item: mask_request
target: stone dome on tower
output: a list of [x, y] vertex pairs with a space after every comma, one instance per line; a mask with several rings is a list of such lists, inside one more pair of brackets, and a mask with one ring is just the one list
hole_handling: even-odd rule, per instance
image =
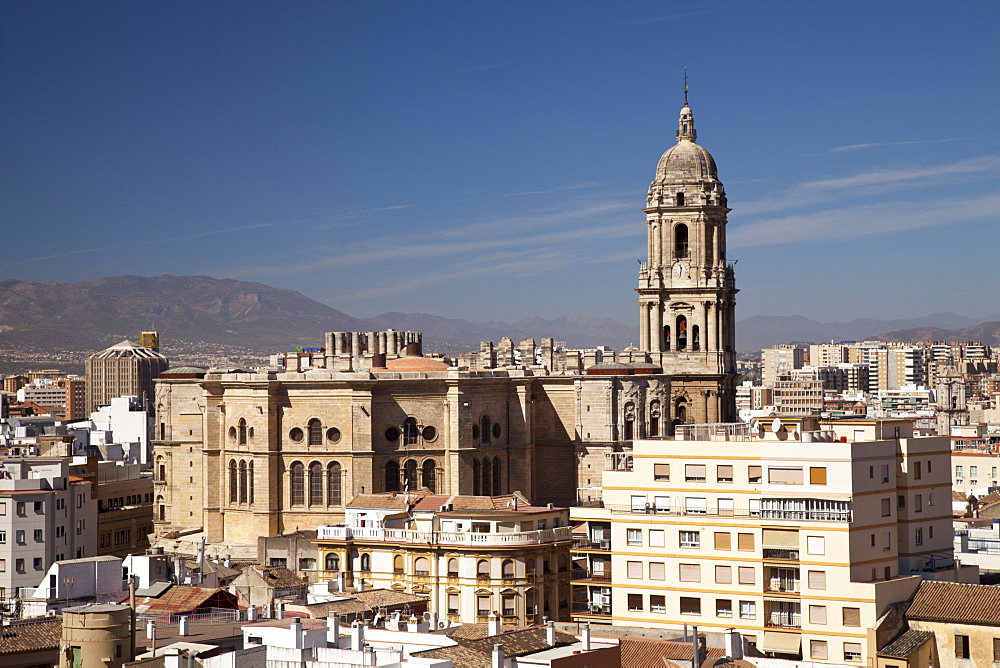
[[708, 180], [718, 180], [717, 168], [713, 157], [707, 150], [696, 143], [697, 133], [695, 129], [692, 111], [685, 100], [684, 107], [680, 110], [677, 135], [677, 144], [667, 150], [661, 157], [657, 166], [656, 175], [652, 185], [665, 185], [698, 182]]

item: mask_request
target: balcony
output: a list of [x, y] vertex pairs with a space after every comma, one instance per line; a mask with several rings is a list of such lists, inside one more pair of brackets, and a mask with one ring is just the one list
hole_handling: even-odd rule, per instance
[[797, 594], [801, 592], [801, 580], [791, 580], [775, 578], [771, 578], [766, 586], [765, 591], [769, 593], [793, 593]]
[[571, 577], [573, 581], [583, 583], [598, 583], [603, 584], [611, 582], [611, 567], [607, 567], [596, 571], [592, 569], [580, 568], [573, 569]]
[[372, 527], [350, 527], [343, 525], [326, 525], [318, 527], [318, 540], [354, 540], [432, 545], [492, 547], [537, 545], [572, 540], [572, 527], [560, 527], [552, 529], [521, 532], [497, 533], [422, 531], [403, 529]]
[[687, 509], [683, 507], [676, 507], [669, 509], [654, 506], [620, 505], [605, 504], [613, 514], [680, 516], [710, 516], [744, 518], [805, 522], [852, 522], [852, 511], [849, 505], [842, 509], [808, 509], [746, 508], [721, 508], [710, 506]]
[[769, 627], [792, 628], [801, 628], [801, 615], [798, 613], [772, 611], [765, 617], [765, 626]]
[[762, 550], [763, 558], [766, 560], [780, 560], [799, 561], [799, 550], [786, 548], [772, 548], [764, 547]]
[[573, 602], [572, 607], [572, 615], [579, 615], [606, 616], [611, 616], [612, 610], [610, 604], [595, 604], [589, 603]]
[[581, 550], [593, 550], [610, 551], [611, 547], [611, 540], [602, 538], [598, 539], [594, 539], [584, 536], [576, 536], [573, 540], [573, 548]]

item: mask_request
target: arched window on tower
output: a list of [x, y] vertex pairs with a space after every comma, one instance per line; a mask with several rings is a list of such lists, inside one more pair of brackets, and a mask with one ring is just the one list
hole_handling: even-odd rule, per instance
[[492, 481], [490, 458], [485, 458], [482, 462], [482, 495], [487, 496], [492, 496], [492, 489], [491, 485]]
[[409, 491], [413, 491], [418, 488], [417, 477], [417, 464], [416, 460], [410, 459], [405, 462], [404, 467], [404, 488]]
[[473, 473], [473, 495], [477, 496], [481, 495], [480, 464], [479, 460], [475, 458], [472, 463]]
[[422, 466], [422, 486], [432, 493], [436, 493], [436, 463], [434, 460], [430, 459], [424, 462]]
[[238, 441], [239, 445], [247, 445], [247, 424], [245, 419], [241, 418], [238, 422]]
[[320, 420], [313, 418], [308, 423], [308, 445], [322, 445], [322, 425]]
[[327, 465], [327, 488], [328, 492], [327, 499], [327, 505], [334, 506], [338, 506], [342, 504], [342, 474], [341, 465], [335, 461]]
[[499, 457], [494, 457], [493, 462], [493, 495], [498, 495], [503, 493], [502, 476], [502, 469]]
[[385, 466], [385, 492], [399, 491], [399, 484], [400, 480], [399, 471], [399, 464], [395, 461], [388, 461]]
[[676, 320], [677, 336], [677, 350], [680, 351], [686, 350], [688, 333], [687, 328], [687, 320], [685, 315], [679, 315]]
[[[674, 247], [674, 254], [675, 258], [687, 258], [689, 245], [688, 242], [688, 228], [685, 224], [681, 223], [674, 227], [674, 238], [675, 242]], [[680, 193], [679, 196], [683, 197]]]
[[403, 429], [404, 445], [413, 445], [417, 443], [418, 435], [418, 429], [416, 419], [411, 416], [404, 421]]
[[663, 327], [663, 335], [664, 339], [663, 350], [667, 351], [671, 351], [671, 326], [667, 325]]
[[321, 505], [323, 501], [323, 482], [322, 467], [320, 463], [314, 461], [309, 466], [309, 506]]
[[248, 464], [248, 503], [252, 505], [254, 502], [254, 465], [251, 460]]
[[237, 463], [235, 460], [231, 460], [229, 466], [229, 499], [230, 503], [236, 503], [238, 500], [238, 472]]
[[240, 461], [239, 466], [239, 503], [246, 503], [248, 498], [248, 492], [247, 485], [248, 481], [247, 476], [247, 465], [245, 461]]
[[291, 505], [304, 505], [305, 501], [305, 466], [300, 462], [295, 462], [291, 464], [290, 473], [290, 481]]
[[481, 419], [480, 431], [481, 435], [482, 443], [486, 445], [490, 444], [491, 420], [488, 415], [483, 415]]
[[696, 351], [700, 350], [700, 330], [698, 325], [693, 325], [691, 330], [692, 344], [692, 350]]

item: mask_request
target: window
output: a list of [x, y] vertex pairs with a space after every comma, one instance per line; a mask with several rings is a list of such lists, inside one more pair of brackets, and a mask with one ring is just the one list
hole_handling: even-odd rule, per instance
[[825, 538], [822, 536], [807, 536], [807, 554], [814, 555], [825, 555]]
[[[447, 563], [447, 573], [448, 577], [458, 577], [458, 560], [455, 558], [450, 558]], [[532, 559], [531, 561], [531, 567], [528, 571], [528, 565], [526, 561], [526, 574], [530, 574], [534, 572], [534, 563]]]
[[810, 484], [819, 485], [827, 485], [827, 471], [826, 467], [810, 467]]
[[680, 614], [701, 615], [701, 599], [693, 597], [680, 597]]
[[721, 617], [732, 617], [733, 615], [732, 603], [731, 599], [716, 599], [716, 616]]
[[6, 559], [0, 559], [0, 572], [6, 572]]
[[700, 574], [700, 564], [685, 564], [683, 563], [679, 565], [679, 580], [683, 582], [700, 582], [701, 579]]
[[750, 533], [738, 533], [738, 551], [755, 551], [755, 545], [754, 534]]
[[327, 505], [339, 506], [342, 502], [342, 474], [340, 462], [331, 462], [327, 467]]
[[714, 537], [714, 546], [716, 550], [731, 550], [731, 534], [728, 532], [715, 532]]
[[649, 545], [652, 547], [665, 547], [665, 532], [661, 529], [650, 529], [648, 532]]
[[642, 546], [642, 530], [637, 528], [627, 528], [627, 545], [632, 546]]
[[963, 466], [961, 465], [956, 465], [955, 468], [955, 478], [958, 479], [963, 478]]
[[368, 553], [362, 553], [360, 560], [360, 571], [371, 571], [371, 555]]
[[702, 464], [685, 464], [685, 481], [690, 482], [704, 482], [706, 479], [706, 465]]
[[844, 656], [844, 661], [861, 662], [861, 643], [845, 642], [843, 646]]
[[818, 571], [810, 570], [808, 573], [808, 587], [811, 589], [819, 589], [821, 590], [826, 589], [826, 575], [825, 571]]
[[827, 610], [826, 606], [816, 605], [809, 605], [809, 621], [811, 624], [824, 625], [827, 623]]
[[339, 555], [332, 553], [328, 553], [325, 558], [325, 567], [327, 571], [339, 571]]
[[760, 466], [752, 465], [748, 467], [748, 481], [751, 483], [760, 483], [762, 479], [762, 467]]
[[35, 542], [43, 542], [43, 529], [35, 529], [33, 532], [33, 538]]
[[5, 544], [6, 542], [6, 531], [0, 531], [0, 544]]
[[[25, 502], [17, 502], [15, 507], [17, 515], [22, 516], [25, 514]], [[80, 504], [78, 503], [77, 507], [80, 507]]]
[[882, 550], [887, 551], [891, 550], [891, 532], [883, 532], [882, 537]]
[[715, 565], [715, 582], [721, 584], [732, 584], [732, 567], [725, 565]]
[[294, 462], [291, 466], [290, 473], [291, 505], [304, 505], [305, 501], [305, 466], [300, 462]]
[[881, 483], [889, 483], [889, 465], [884, 463], [881, 467]]
[[891, 498], [885, 498], [881, 500], [881, 517], [887, 517], [891, 515]]
[[650, 595], [650, 611], [656, 613], [666, 613], [666, 607], [665, 596], [661, 595]]
[[740, 566], [738, 569], [739, 584], [744, 585], [755, 585], [755, 568], [751, 566]]
[[922, 528], [917, 527], [915, 531], [914, 541], [916, 545], [923, 545], [923, 537]]
[[721, 516], [726, 516], [730, 517], [734, 515], [734, 500], [731, 498], [719, 498], [717, 502], [718, 504], [718, 514]]
[[25, 573], [25, 562], [23, 558], [15, 559], [15, 568], [16, 572], [21, 573]]
[[700, 533], [696, 531], [679, 531], [680, 547], [695, 548], [700, 548]]
[[654, 463], [654, 480], [663, 481], [670, 481], [670, 463]]
[[898, 498], [898, 508], [905, 508], [906, 506], [906, 499], [905, 495], [899, 495]]
[[628, 594], [627, 599], [628, 611], [643, 611], [643, 594]]
[[448, 596], [447, 606], [448, 608], [447, 612], [450, 614], [459, 614], [459, 594], [455, 593], [449, 593]]
[[688, 514], [707, 514], [707, 501], [705, 498], [693, 497], [685, 497], [685, 509]]
[[631, 510], [634, 512], [646, 512], [648, 509], [647, 504], [646, 497], [642, 495], [631, 495]]
[[1000, 662], [1000, 638], [993, 638], [993, 662]]
[[914, 512], [922, 512], [922, 495], [918, 494], [914, 496]]
[[740, 601], [740, 618], [745, 619], [756, 619], [756, 606], [755, 601]]
[[25, 530], [17, 530], [15, 534], [15, 540], [18, 545], [22, 545], [26, 544], [25, 534]]
[[34, 509], [34, 512], [38, 514], [43, 513], [44, 502], [40, 501], [36, 501], [33, 505]]
[[717, 465], [717, 481], [729, 483], [733, 482], [733, 465]]
[[[323, 470], [322, 466], [319, 462], [313, 461], [309, 466], [308, 479], [309, 477], [309, 506], [320, 505], [323, 503]], [[241, 488], [241, 501], [245, 501], [243, 491]], [[241, 465], [241, 476], [243, 475], [242, 470], [242, 462]]]
[[643, 566], [641, 561], [627, 561], [627, 578], [632, 579], [641, 579], [643, 576]]
[[815, 659], [820, 659], [824, 660], [828, 659], [828, 646], [827, 641], [821, 640], [810, 640], [810, 658]]
[[843, 607], [843, 626], [856, 627], [861, 627], [860, 614], [860, 608], [850, 607]]
[[665, 564], [662, 562], [651, 562], [649, 565], [649, 578], [652, 580], [665, 580]]
[[33, 566], [34, 570], [42, 570], [43, 568], [43, 562], [42, 558], [38, 557], [37, 557], [33, 559]]
[[655, 496], [654, 499], [654, 507], [657, 512], [666, 512], [670, 510], [670, 501], [669, 497], [665, 496]]
[[777, 467], [768, 467], [768, 474], [769, 484], [776, 484], [787, 485], [794, 484], [803, 484], [803, 469], [800, 467], [789, 468]]

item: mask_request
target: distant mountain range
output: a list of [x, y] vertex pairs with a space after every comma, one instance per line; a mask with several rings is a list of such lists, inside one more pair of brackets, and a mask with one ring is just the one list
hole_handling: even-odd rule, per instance
[[[322, 345], [325, 331], [415, 330], [423, 332], [427, 349], [449, 352], [476, 351], [481, 340], [499, 341], [504, 335], [513, 339], [552, 337], [574, 348], [607, 345], [619, 350], [638, 341], [638, 329], [608, 318], [572, 314], [555, 319], [527, 318], [514, 323], [465, 321], [424, 314], [387, 313], [368, 319], [355, 318], [296, 292], [251, 282], [206, 277], [161, 275], [156, 277], [124, 276], [88, 280], [73, 284], [0, 280], [0, 348], [42, 352], [98, 350], [154, 327], [160, 331], [165, 349], [195, 346], [229, 346], [259, 353]], [[753, 351], [779, 343], [879, 339], [910, 341], [923, 339], [980, 340], [1000, 346], [1000, 322], [985, 323], [946, 312], [908, 320], [857, 319], [846, 323], [822, 323], [799, 316], [754, 316], [737, 322], [738, 347], [742, 351]]]

